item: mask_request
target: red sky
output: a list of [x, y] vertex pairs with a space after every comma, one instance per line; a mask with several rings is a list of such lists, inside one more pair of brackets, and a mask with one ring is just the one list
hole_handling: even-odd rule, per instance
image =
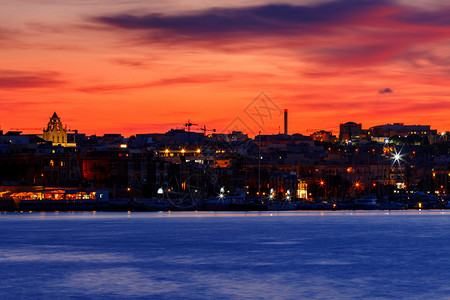
[[[363, 123], [363, 127], [395, 122], [429, 125], [438, 130], [450, 130], [448, 120], [450, 109], [450, 3], [447, 7], [437, 0], [402, 1], [312, 1], [241, 1], [230, 5], [230, 1], [192, 1], [170, 0], [166, 1], [46, 0], [0, 0], [1, 7], [0, 42], [0, 126], [5, 131], [14, 128], [43, 128], [55, 110], [68, 127], [88, 134], [121, 133], [127, 136], [135, 133], [164, 132], [171, 128], [180, 127], [189, 119], [194, 123], [223, 132], [237, 126], [245, 131], [276, 133], [282, 124], [281, 109], [289, 108], [289, 132], [308, 133], [317, 129], [334, 130], [337, 134], [339, 123], [350, 121]], [[262, 124], [249, 117], [248, 110], [259, 106], [252, 101], [262, 92], [266, 93], [277, 110]]]

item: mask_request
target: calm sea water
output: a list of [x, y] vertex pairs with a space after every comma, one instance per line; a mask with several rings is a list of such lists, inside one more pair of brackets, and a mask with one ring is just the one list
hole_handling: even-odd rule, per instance
[[42, 213], [0, 214], [0, 299], [264, 299], [298, 299], [302, 298], [367, 299], [441, 299], [450, 297], [450, 213], [437, 211], [427, 212], [356, 212], [216, 213], [212, 212], [148, 213]]

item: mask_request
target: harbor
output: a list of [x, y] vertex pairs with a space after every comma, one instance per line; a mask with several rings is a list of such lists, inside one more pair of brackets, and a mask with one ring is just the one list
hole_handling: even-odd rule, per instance
[[145, 198], [109, 198], [109, 190], [96, 190], [69, 188], [59, 188], [27, 187], [0, 187], [0, 211], [115, 211], [233, 211], [274, 211], [297, 210], [314, 210], [318, 211], [335, 210], [401, 210], [450, 209], [449, 197], [429, 195], [419, 192], [393, 198], [380, 200], [373, 197], [367, 197], [356, 199], [327, 200], [322, 198], [307, 200], [291, 200], [288, 196], [282, 199], [277, 199], [270, 195], [266, 197], [250, 197], [245, 194], [233, 196], [225, 195], [223, 188], [217, 197], [206, 199], [174, 198], [165, 197]]
[[[449, 208], [450, 178], [450, 134], [444, 131], [439, 132], [428, 125], [406, 125], [399, 123], [373, 126], [364, 130], [362, 124], [348, 122], [340, 124], [339, 136], [321, 130], [308, 135], [288, 132], [288, 109], [283, 115], [284, 132], [276, 134], [258, 134], [252, 137], [241, 131], [219, 133], [207, 126], [189, 121], [164, 133], [137, 134], [126, 138], [120, 134], [87, 135], [74, 130], [69, 130], [55, 111], [41, 134], [25, 134], [21, 131], [0, 132], [0, 211], [11, 211], [272, 211], [295, 210], [390, 210], [413, 209], [445, 209]], [[267, 96], [262, 92], [257, 100], [262, 101]]]

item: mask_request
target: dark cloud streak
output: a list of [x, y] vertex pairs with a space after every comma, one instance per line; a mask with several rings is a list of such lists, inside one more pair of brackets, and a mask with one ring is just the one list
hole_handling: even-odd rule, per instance
[[362, 21], [364, 16], [382, 5], [386, 1], [358, 1], [352, 0], [327, 3], [314, 6], [297, 6], [282, 4], [239, 8], [217, 8], [190, 14], [171, 16], [166, 16], [159, 14], [136, 15], [124, 14], [112, 16], [103, 16], [95, 18], [95, 21], [118, 28], [133, 30], [158, 30], [190, 37], [216, 35], [231, 35], [245, 33], [263, 34], [267, 35], [276, 34], [290, 34], [303, 27], [308, 30], [315, 30], [318, 26], [342, 24], [349, 24]]
[[379, 94], [392, 93], [393, 93], [392, 89], [388, 88], [384, 88], [386, 89], [381, 89], [379, 90]]
[[64, 85], [65, 81], [58, 79], [60, 73], [54, 72], [30, 72], [22, 71], [4, 70], [0, 70], [0, 88], [8, 90], [9, 89], [16, 89], [39, 88], [47, 88]]
[[205, 84], [215, 82], [220, 82], [229, 80], [232, 77], [228, 76], [193, 76], [191, 77], [182, 77], [168, 78], [146, 83], [128, 84], [104, 84], [85, 87], [79, 88], [78, 91], [95, 94], [98, 93], [105, 93], [122, 90], [139, 89], [155, 87], [175, 85], [184, 84]]
[[273, 53], [272, 49], [286, 49], [295, 54], [307, 55], [307, 60], [328, 66], [351, 67], [359, 68], [383, 64], [389, 61], [400, 59], [415, 62], [417, 58], [423, 62], [424, 55], [412, 49], [450, 40], [450, 9], [431, 11], [422, 11], [418, 8], [404, 6], [392, 0], [371, 1], [367, 0], [338, 0], [310, 6], [279, 4], [231, 8], [217, 8], [194, 12], [180, 13], [176, 15], [150, 14], [125, 14], [98, 16], [90, 20], [105, 26], [120, 29], [116, 31], [142, 44], [164, 43], [168, 47], [190, 46], [232, 52], [262, 50]]

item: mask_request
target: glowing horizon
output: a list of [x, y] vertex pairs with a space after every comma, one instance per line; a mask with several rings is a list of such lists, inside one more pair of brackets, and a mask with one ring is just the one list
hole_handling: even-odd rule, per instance
[[[104, 0], [82, 1], [73, 0], [21, 1], [3, 0], [2, 23], [0, 30], [2, 65], [0, 69], [0, 127], [5, 131], [15, 128], [40, 128], [45, 126], [54, 110], [70, 129], [89, 134], [120, 133], [127, 136], [139, 133], [165, 132], [173, 128], [183, 128], [188, 119], [197, 125], [191, 128], [196, 131], [203, 126], [223, 133], [237, 117], [249, 126], [244, 110], [263, 91], [281, 109], [289, 109], [289, 133], [309, 134], [316, 130], [328, 130], [338, 135], [339, 124], [350, 121], [362, 124], [364, 128], [390, 123], [429, 125], [440, 132], [448, 131], [450, 63], [450, 4], [444, 5], [439, 1], [424, 0], [411, 4], [404, 0], [378, 1], [286, 1], [280, 4], [266, 0], [246, 1], [231, 4], [226, 1], [198, 1], [193, 3], [177, 0], [156, 3], [140, 0], [112, 3]], [[259, 129], [265, 134], [283, 133], [283, 115], [278, 113], [262, 128], [250, 124], [253, 133]]]

